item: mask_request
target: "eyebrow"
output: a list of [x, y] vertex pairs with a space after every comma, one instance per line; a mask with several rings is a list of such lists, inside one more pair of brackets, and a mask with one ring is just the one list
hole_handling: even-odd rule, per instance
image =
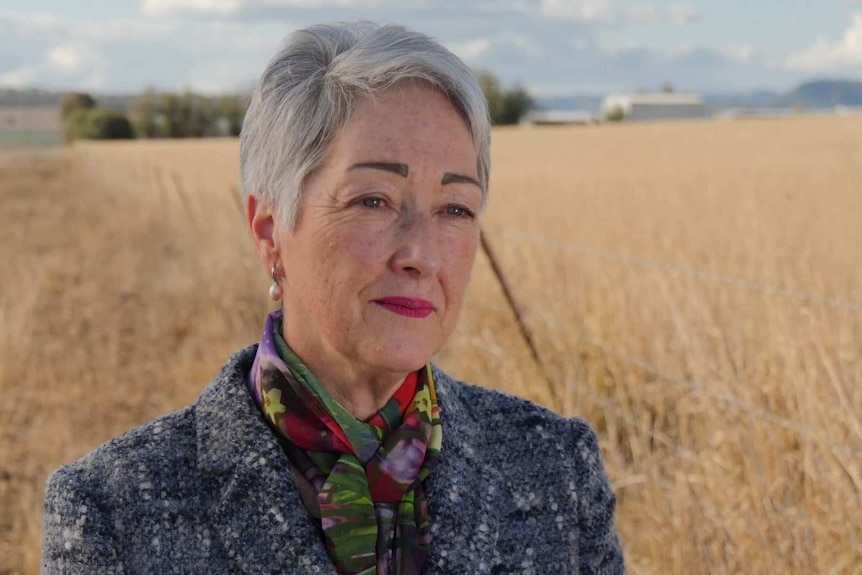
[[441, 182], [442, 185], [446, 185], [452, 183], [462, 183], [471, 184], [481, 189], [482, 187], [479, 182], [475, 179], [469, 176], [447, 172], [444, 175]]
[[352, 165], [348, 168], [348, 171], [365, 168], [372, 169], [376, 169], [390, 172], [405, 178], [409, 176], [409, 169], [407, 165], [402, 163], [372, 162], [363, 162]]
[[[376, 169], [390, 172], [405, 178], [409, 176], [409, 168], [407, 164], [400, 163], [378, 162], [362, 162], [349, 166], [348, 171], [356, 169]], [[441, 185], [445, 185], [455, 183], [462, 183], [471, 184], [481, 189], [482, 187], [478, 181], [470, 176], [448, 172], [446, 172], [441, 181]]]

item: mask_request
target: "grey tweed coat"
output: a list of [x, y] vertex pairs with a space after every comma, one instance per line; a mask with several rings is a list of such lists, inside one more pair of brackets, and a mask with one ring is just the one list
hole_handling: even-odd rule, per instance
[[[257, 348], [252, 346], [234, 354], [193, 406], [160, 418], [107, 443], [75, 463], [57, 470], [47, 482], [41, 573], [210, 574], [337, 574], [326, 553], [319, 528], [305, 509], [293, 480], [289, 462], [247, 391], [246, 379]], [[559, 575], [575, 573], [616, 574], [624, 571], [619, 541], [613, 527], [615, 501], [604, 471], [594, 432], [581, 420], [564, 418], [516, 397], [456, 382], [435, 368], [434, 372], [444, 429], [441, 455], [426, 483], [433, 531], [432, 547], [424, 574], [534, 573]]]

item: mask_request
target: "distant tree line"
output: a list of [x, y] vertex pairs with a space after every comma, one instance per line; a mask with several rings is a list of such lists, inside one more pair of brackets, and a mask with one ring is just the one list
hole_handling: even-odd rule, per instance
[[[151, 89], [131, 100], [127, 113], [101, 107], [90, 94], [79, 92], [67, 93], [62, 100], [61, 107], [65, 137], [70, 142], [79, 139], [183, 138], [191, 138], [239, 135], [247, 106], [247, 99], [238, 95], [210, 97], [187, 91], [181, 93], [157, 92]], [[476, 71], [476, 76], [488, 102], [491, 119], [494, 125], [516, 124], [534, 105], [532, 97], [521, 84], [504, 90], [495, 74], [487, 71]]]
[[128, 119], [122, 113], [98, 107], [94, 98], [87, 93], [74, 92], [66, 95], [61, 104], [61, 116], [63, 120], [65, 139], [70, 142], [79, 139], [128, 139], [134, 137], [133, 131]]
[[148, 138], [194, 138], [214, 136], [239, 136], [247, 105], [245, 98], [237, 95], [227, 95], [213, 98], [186, 91], [180, 94], [170, 93], [157, 93], [153, 90], [149, 90], [132, 102], [130, 112], [132, 123], [139, 137]]
[[79, 139], [181, 138], [194, 138], [214, 136], [239, 136], [246, 108], [245, 98], [238, 95], [227, 95], [219, 97], [208, 97], [188, 91], [181, 93], [158, 93], [150, 89], [131, 101], [128, 114], [99, 107], [95, 99], [89, 94], [80, 92], [67, 93], [62, 100], [61, 107], [65, 139], [70, 142]]

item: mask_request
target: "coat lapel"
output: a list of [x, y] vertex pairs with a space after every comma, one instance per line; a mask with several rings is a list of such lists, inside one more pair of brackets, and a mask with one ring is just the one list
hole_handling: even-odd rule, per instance
[[[325, 575], [338, 575], [325, 550], [319, 529], [304, 507], [293, 479], [289, 462], [247, 391], [245, 383], [257, 347], [251, 346], [233, 356], [197, 402], [198, 465], [202, 479], [201, 496], [210, 496], [209, 520], [229, 555], [247, 575], [277, 574], [298, 575], [313, 572]], [[446, 374], [435, 368], [434, 373], [443, 427], [443, 441], [440, 455], [427, 481], [427, 494], [432, 525], [431, 551], [423, 573], [429, 575], [460, 573], [488, 573], [501, 559], [497, 550], [500, 520], [500, 500], [509, 491], [498, 469], [482, 455], [489, 451], [486, 436], [460, 397], [459, 388]]]
[[233, 356], [211, 386], [207, 388], [197, 403], [198, 465], [204, 479], [213, 482], [201, 490], [212, 495], [209, 520], [223, 543], [228, 555], [249, 575], [276, 573], [300, 575], [311, 572], [314, 565], [318, 574], [337, 575], [327, 555], [317, 526], [305, 509], [293, 480], [290, 464], [274, 436], [263, 420], [245, 385], [246, 377], [253, 361], [256, 345]]
[[458, 392], [458, 388], [446, 374], [435, 368], [433, 372], [440, 406], [443, 429], [443, 440], [440, 456], [427, 481], [429, 507], [432, 526], [431, 550], [424, 574], [429, 575], [460, 573], [490, 573], [494, 564], [499, 563], [499, 556], [496, 545], [499, 533], [499, 505], [495, 503], [508, 490], [498, 469], [483, 457], [490, 447], [484, 443], [480, 424], [471, 417], [469, 406], [464, 405]]

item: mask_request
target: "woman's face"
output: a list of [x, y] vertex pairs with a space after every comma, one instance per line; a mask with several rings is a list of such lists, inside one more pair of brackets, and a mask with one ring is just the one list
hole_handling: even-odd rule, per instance
[[446, 97], [425, 86], [406, 83], [360, 103], [346, 126], [335, 139], [323, 164], [308, 177], [295, 231], [278, 228], [274, 238], [284, 270], [285, 339], [311, 369], [362, 376], [381, 372], [404, 373], [418, 369], [443, 347], [457, 323], [479, 240], [479, 213], [482, 197], [477, 171], [477, 156], [467, 124]]

